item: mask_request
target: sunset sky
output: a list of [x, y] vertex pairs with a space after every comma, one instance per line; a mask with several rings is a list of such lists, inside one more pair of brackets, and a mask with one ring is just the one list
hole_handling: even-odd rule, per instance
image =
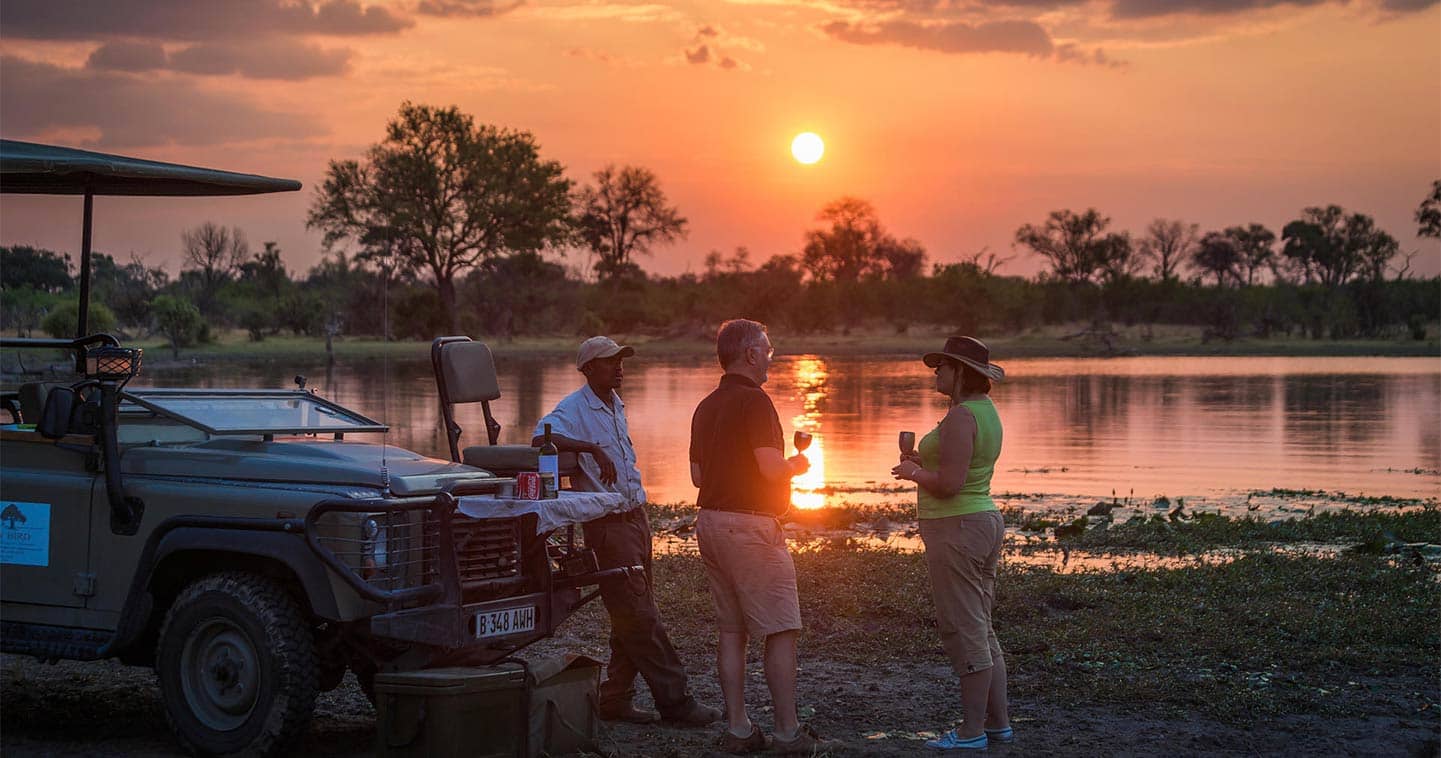
[[[1009, 256], [1015, 229], [1056, 209], [1095, 207], [1135, 234], [1156, 217], [1179, 218], [1210, 228], [1260, 221], [1277, 232], [1305, 206], [1332, 203], [1370, 214], [1416, 256], [1412, 269], [1441, 274], [1441, 244], [1416, 238], [1413, 213], [1441, 172], [1441, 0], [639, 0], [635, 3], [552, 0], [407, 0], [391, 3], [155, 0], [2, 0], [0, 6], [0, 134], [6, 137], [297, 179], [306, 185], [300, 193], [237, 199], [96, 199], [96, 249], [125, 258], [133, 252], [176, 275], [181, 231], [206, 220], [242, 227], [254, 247], [275, 239], [293, 273], [302, 274], [320, 258], [320, 235], [304, 228], [305, 212], [329, 159], [359, 158], [403, 102], [457, 106], [480, 121], [526, 130], [579, 182], [608, 162], [650, 167], [690, 224], [689, 238], [638, 262], [652, 273], [699, 271], [707, 251], [747, 246], [754, 261], [798, 250], [821, 205], [847, 194], [869, 199], [892, 234], [919, 239], [934, 261], [952, 261], [985, 248]], [[0, 201], [0, 243], [78, 250], [80, 200], [6, 195]], [[826, 142], [824, 159], [808, 167], [790, 157], [791, 139], [808, 130]], [[1033, 274], [1040, 263], [1021, 255], [1001, 270]]]

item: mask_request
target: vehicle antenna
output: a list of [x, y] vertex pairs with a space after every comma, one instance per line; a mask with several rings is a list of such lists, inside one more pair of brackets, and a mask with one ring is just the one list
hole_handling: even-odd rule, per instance
[[[382, 393], [382, 419], [390, 419], [388, 408], [388, 401], [390, 386], [390, 373], [388, 364], [389, 316], [388, 304], [389, 276], [389, 260], [388, 256], [381, 261], [382, 285], [382, 367], [383, 374]], [[384, 496], [390, 496], [390, 480], [387, 464], [389, 426], [382, 435], [381, 483]]]

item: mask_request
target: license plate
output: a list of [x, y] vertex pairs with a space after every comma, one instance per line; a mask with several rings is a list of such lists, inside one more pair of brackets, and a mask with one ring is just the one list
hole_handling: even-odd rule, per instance
[[482, 638], [535, 630], [537, 611], [536, 606], [530, 605], [491, 611], [483, 611], [476, 614], [476, 638]]

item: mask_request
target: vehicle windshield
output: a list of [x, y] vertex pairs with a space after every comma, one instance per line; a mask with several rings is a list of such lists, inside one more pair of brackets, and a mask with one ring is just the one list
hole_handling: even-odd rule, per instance
[[308, 392], [299, 390], [190, 390], [135, 388], [125, 392], [120, 411], [122, 415], [155, 413], [195, 427], [214, 435], [384, 432], [388, 429], [385, 425]]

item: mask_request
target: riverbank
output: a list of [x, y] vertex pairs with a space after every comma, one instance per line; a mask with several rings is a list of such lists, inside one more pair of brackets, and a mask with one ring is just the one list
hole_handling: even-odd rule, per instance
[[[1187, 557], [1181, 563], [1060, 571], [1016, 560], [1027, 545], [1008, 544], [999, 582], [996, 628], [1007, 651], [1016, 743], [990, 749], [1004, 755], [1289, 755], [1302, 754], [1433, 755], [1441, 745], [1441, 684], [1434, 675], [1441, 656], [1441, 596], [1437, 563], [1431, 556], [1409, 551], [1403, 542], [1441, 543], [1441, 515], [1433, 506], [1401, 512], [1385, 507], [1274, 523], [1253, 519], [1162, 519], [1097, 528], [1047, 541], [1116, 555], [1165, 553]], [[843, 744], [832, 755], [916, 755], [924, 740], [960, 717], [954, 680], [939, 645], [923, 555], [905, 550], [859, 548], [843, 541], [793, 542], [805, 627], [801, 643], [799, 705], [808, 722]], [[43, 665], [24, 657], [3, 658], [4, 727], [0, 747], [8, 755], [175, 755], [150, 672], [112, 663]], [[655, 562], [656, 595], [699, 699], [720, 703], [712, 665], [714, 639], [703, 565], [694, 553], [659, 555]], [[310, 754], [363, 755], [375, 744], [374, 715], [352, 677], [322, 697], [303, 751]], [[717, 730], [607, 725], [600, 739], [604, 754], [618, 756], [706, 756]], [[591, 603], [531, 653], [571, 651], [605, 659], [608, 622], [600, 603]], [[757, 646], [752, 647], [747, 680], [753, 718], [767, 729], [771, 724]], [[1323, 555], [1282, 549], [1288, 541], [1324, 542], [1338, 548]], [[1218, 548], [1247, 549], [1239, 558], [1216, 562], [1203, 557]], [[688, 516], [684, 508], [653, 509], [656, 522]], [[1386, 542], [1368, 547], [1367, 534]]]
[[[1295, 337], [1249, 338], [1226, 341], [1205, 338], [1200, 328], [1164, 325], [1114, 326], [1114, 331], [1099, 336], [1080, 324], [1054, 326], [1011, 335], [983, 335], [996, 358], [1142, 356], [1410, 356], [1441, 357], [1441, 340], [1431, 328], [1428, 339], [1315, 340]], [[912, 355], [936, 349], [950, 331], [940, 326], [910, 328], [904, 335], [887, 329], [857, 329], [848, 334], [773, 334], [779, 355]], [[228, 360], [325, 360], [325, 346], [322, 338], [275, 336], [256, 343], [241, 332], [223, 333], [214, 343], [181, 349], [177, 359], [163, 340], [141, 340], [131, 343], [144, 348], [150, 365]], [[369, 338], [338, 338], [332, 343], [336, 360], [388, 357], [405, 360], [428, 360], [430, 343], [419, 341], [385, 341]], [[662, 336], [639, 334], [611, 335], [649, 356], [710, 356], [715, 349], [709, 335]], [[571, 357], [580, 339], [575, 335], [486, 340], [495, 353], [502, 356]]]

